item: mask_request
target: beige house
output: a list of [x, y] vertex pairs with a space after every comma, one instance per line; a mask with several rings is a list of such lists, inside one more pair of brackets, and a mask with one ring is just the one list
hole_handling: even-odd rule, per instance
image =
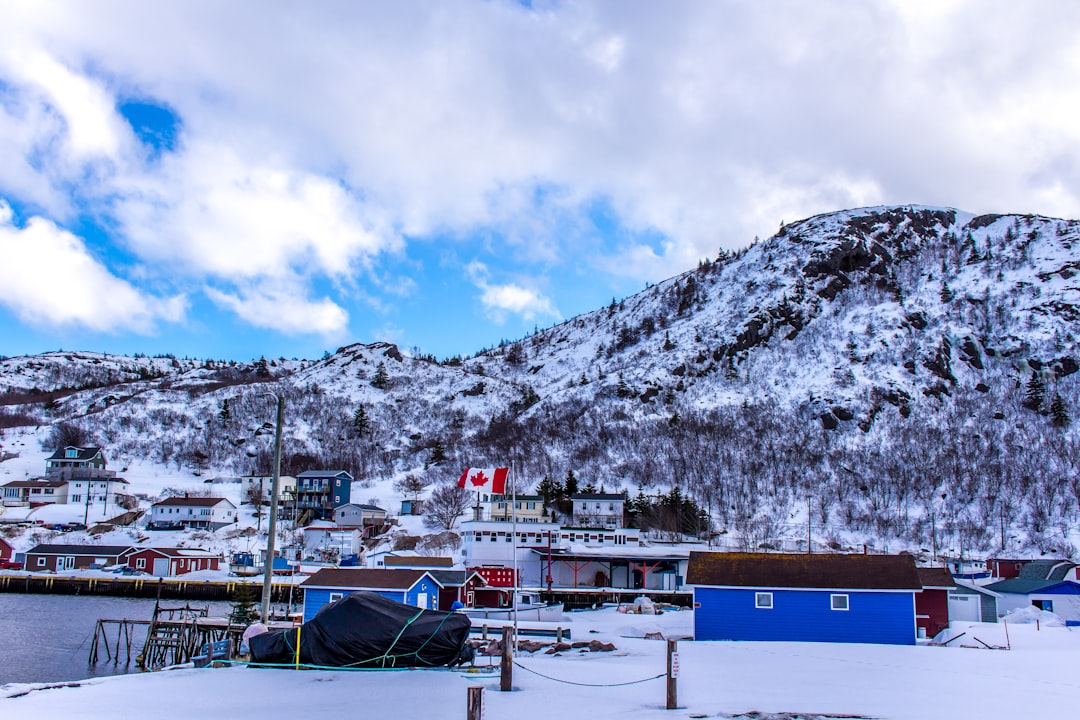
[[538, 523], [551, 521], [551, 514], [545, 511], [543, 497], [539, 495], [519, 495], [514, 498], [507, 495], [492, 495], [489, 504], [489, 519], [498, 522], [511, 522], [516, 514], [516, 521], [522, 523]]

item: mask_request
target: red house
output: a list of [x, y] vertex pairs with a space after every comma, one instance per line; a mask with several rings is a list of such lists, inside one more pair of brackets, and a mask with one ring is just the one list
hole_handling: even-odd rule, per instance
[[1019, 576], [1021, 569], [1031, 560], [1021, 559], [1012, 559], [990, 558], [986, 560], [986, 566], [992, 578], [1011, 579]]
[[923, 590], [915, 594], [915, 604], [917, 635], [921, 638], [932, 638], [949, 625], [948, 599], [949, 591], [955, 590], [956, 584], [948, 569], [941, 567], [918, 567], [917, 571]]
[[475, 573], [483, 580], [482, 585], [473, 586], [473, 602], [466, 605], [480, 607], [508, 607], [511, 602], [512, 593], [515, 585], [514, 569], [500, 566], [480, 566], [468, 569], [469, 574]]
[[158, 577], [169, 577], [182, 575], [201, 570], [219, 570], [221, 556], [206, 550], [183, 548], [143, 548], [132, 553], [127, 559], [128, 566], [136, 570], [146, 572]]
[[4, 539], [0, 537], [0, 569], [22, 569], [22, 563], [16, 564], [14, 561], [14, 548]]

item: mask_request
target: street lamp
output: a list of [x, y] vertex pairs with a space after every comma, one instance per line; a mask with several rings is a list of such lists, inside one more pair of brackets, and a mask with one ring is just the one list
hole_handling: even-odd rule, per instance
[[275, 549], [277, 510], [280, 481], [280, 473], [282, 434], [282, 429], [284, 421], [284, 399], [282, 395], [268, 392], [262, 394], [276, 398], [277, 402], [277, 409], [272, 483], [267, 547], [264, 568], [261, 614], [261, 623], [268, 624], [272, 582], [273, 564]]

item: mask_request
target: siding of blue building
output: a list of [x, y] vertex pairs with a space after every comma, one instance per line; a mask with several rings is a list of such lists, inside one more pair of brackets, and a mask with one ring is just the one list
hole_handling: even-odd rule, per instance
[[[439, 587], [430, 578], [425, 576], [419, 581], [406, 591], [394, 590], [371, 590], [377, 594], [390, 599], [407, 604], [417, 606], [420, 594], [427, 593], [427, 609], [437, 609]], [[346, 595], [363, 589], [351, 587], [349, 588], [306, 588], [304, 594], [304, 612], [303, 621], [307, 622], [314, 618], [318, 611], [329, 602], [331, 593], [340, 593]]]
[[[695, 591], [695, 640], [845, 642], [914, 645], [916, 636], [913, 592], [801, 590], [697, 587]], [[760, 609], [755, 606], [756, 592], [771, 592], [774, 600], [772, 609]], [[848, 595], [849, 610], [832, 610], [830, 596], [838, 592]]]

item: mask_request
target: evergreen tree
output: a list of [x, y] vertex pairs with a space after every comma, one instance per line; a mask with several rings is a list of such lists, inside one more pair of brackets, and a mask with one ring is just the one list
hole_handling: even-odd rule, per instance
[[266, 378], [270, 377], [270, 373], [267, 361], [264, 355], [256, 363], [255, 373], [258, 378]]
[[389, 379], [384, 362], [380, 362], [377, 366], [375, 374], [370, 383], [372, 387], [382, 390], [389, 388]]
[[1037, 412], [1041, 407], [1045, 399], [1045, 384], [1039, 371], [1033, 371], [1026, 387], [1023, 405], [1029, 409]]
[[231, 419], [231, 414], [229, 405], [229, 401], [226, 397], [222, 402], [218, 415], [219, 420], [223, 424], [227, 424]]
[[236, 584], [232, 600], [232, 607], [229, 617], [230, 624], [245, 625], [250, 624], [259, 618], [259, 612], [257, 608], [255, 588], [251, 583], [241, 582]]
[[943, 281], [940, 293], [940, 299], [942, 303], [948, 304], [954, 299], [954, 295], [947, 283], [948, 282]]
[[550, 506], [565, 494], [565, 490], [562, 484], [545, 476], [538, 484], [536, 490], [538, 495], [542, 496], [545, 508]]
[[1053, 426], [1061, 428], [1065, 428], [1069, 426], [1071, 422], [1069, 414], [1061, 395], [1055, 393], [1054, 397], [1051, 404], [1050, 411], [1053, 418]]
[[358, 438], [363, 437], [370, 429], [370, 421], [367, 415], [365, 407], [361, 404], [357, 408], [353, 416], [352, 425], [354, 433]]
[[577, 494], [579, 490], [578, 485], [578, 481], [572, 469], [569, 469], [563, 485], [565, 493], [567, 497]]

